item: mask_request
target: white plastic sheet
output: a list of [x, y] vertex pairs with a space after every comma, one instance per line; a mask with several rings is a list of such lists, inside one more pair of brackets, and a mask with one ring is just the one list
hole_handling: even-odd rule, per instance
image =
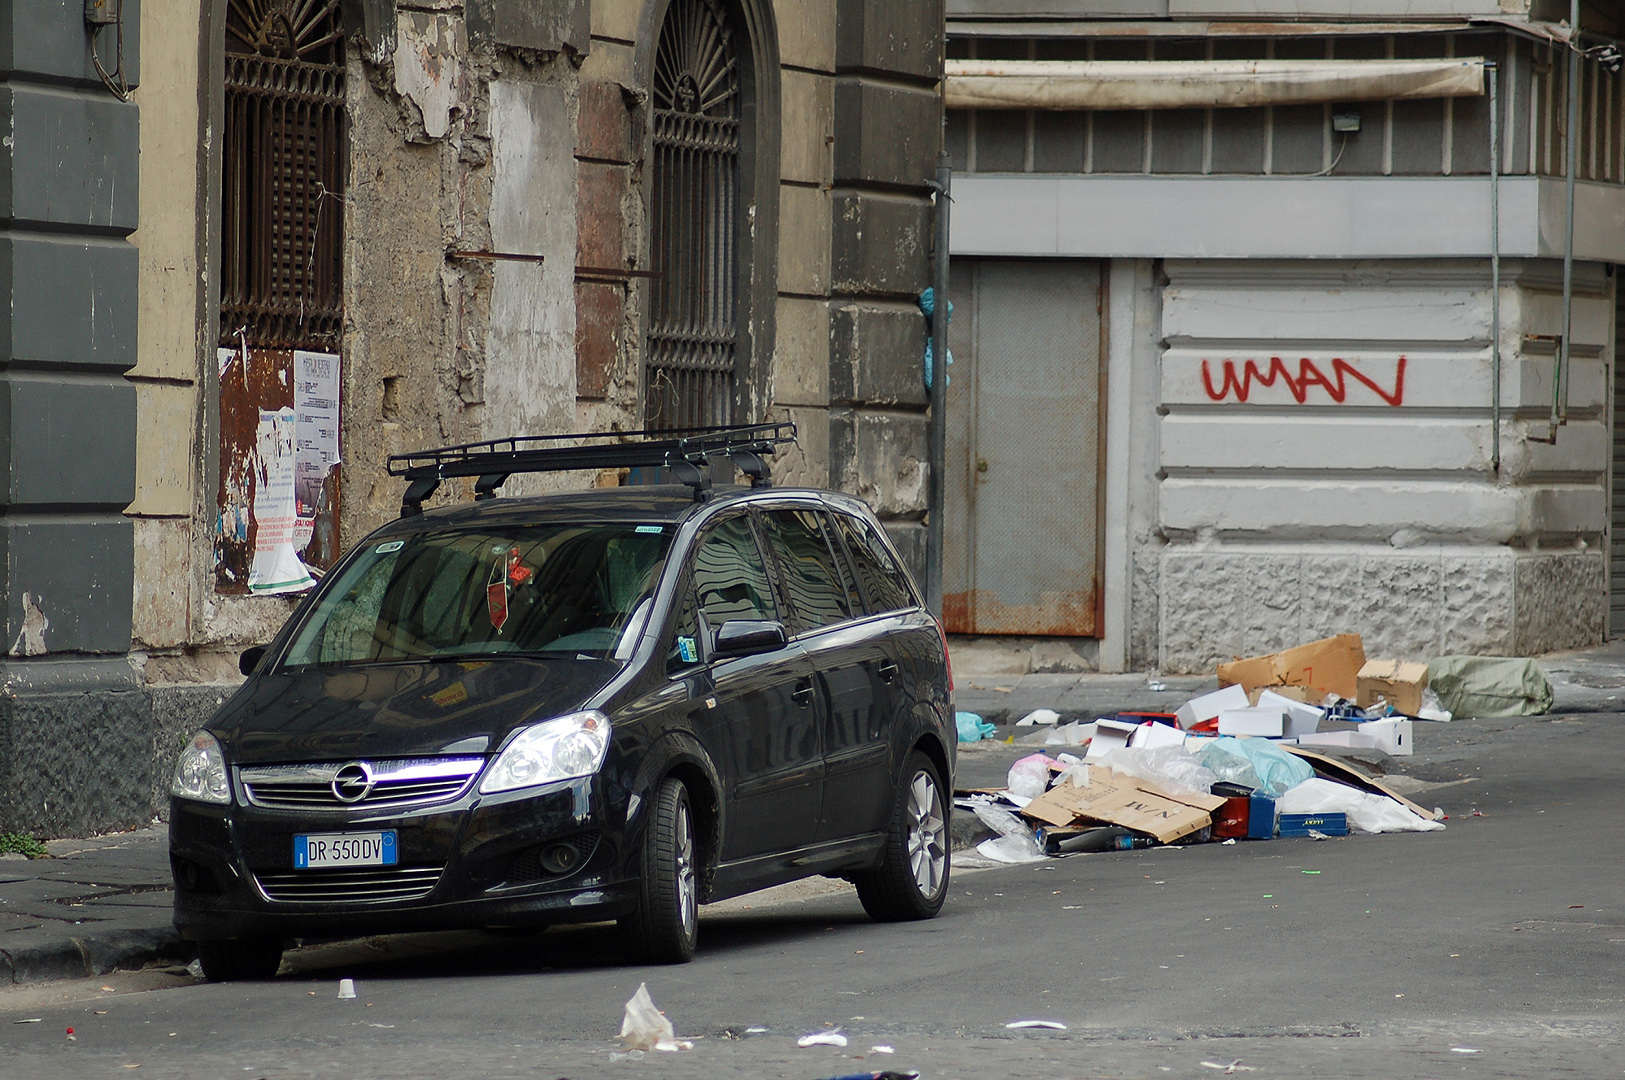
[[1279, 813], [1298, 814], [1345, 813], [1352, 832], [1375, 833], [1413, 831], [1437, 831], [1446, 828], [1442, 822], [1425, 820], [1393, 799], [1359, 790], [1330, 780], [1317, 777], [1299, 783], [1278, 799], [1276, 805]]

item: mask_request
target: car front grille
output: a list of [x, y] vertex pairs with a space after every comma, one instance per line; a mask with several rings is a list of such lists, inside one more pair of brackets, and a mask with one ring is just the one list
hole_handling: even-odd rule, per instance
[[443, 872], [443, 866], [410, 866], [412, 867], [297, 871], [263, 871], [254, 874], [258, 887], [268, 900], [279, 903], [383, 903], [420, 899], [431, 893]]
[[242, 768], [238, 773], [246, 799], [251, 805], [272, 809], [303, 810], [365, 810], [435, 804], [456, 799], [467, 789], [484, 764], [484, 758], [434, 758], [371, 762], [326, 763]]

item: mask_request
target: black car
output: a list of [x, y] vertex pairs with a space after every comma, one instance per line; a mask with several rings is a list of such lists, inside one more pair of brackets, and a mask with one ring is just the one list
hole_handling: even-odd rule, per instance
[[[249, 678], [180, 755], [172, 788], [170, 828], [177, 928], [196, 942], [210, 980], [273, 976], [287, 936], [481, 927], [521, 928], [617, 919], [629, 957], [675, 963], [693, 955], [699, 904], [816, 874], [849, 878], [874, 919], [927, 919], [942, 907], [949, 871], [947, 820], [955, 744], [945, 640], [884, 531], [863, 502], [838, 493], [768, 487], [761, 454], [794, 435], [782, 425], [572, 446], [541, 440], [506, 440], [392, 459], [392, 470], [410, 480], [403, 517], [370, 535], [334, 567], [268, 646], [243, 654]], [[507, 473], [594, 465], [662, 468], [684, 485], [634, 485], [534, 498], [490, 498]], [[441, 478], [479, 476], [477, 501], [421, 513], [417, 508]], [[751, 487], [710, 486], [710, 473], [731, 461], [753, 477]]]

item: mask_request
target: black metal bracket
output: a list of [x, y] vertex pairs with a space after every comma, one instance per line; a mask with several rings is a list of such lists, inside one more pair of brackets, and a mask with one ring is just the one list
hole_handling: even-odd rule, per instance
[[511, 474], [625, 468], [666, 468], [680, 482], [693, 488], [696, 502], [709, 498], [713, 487], [707, 458], [727, 458], [751, 479], [751, 487], [771, 486], [765, 456], [797, 440], [794, 422], [658, 431], [612, 432], [517, 437], [443, 447], [390, 456], [387, 473], [409, 480], [402, 502], [402, 517], [420, 514], [423, 501], [435, 492], [445, 478], [476, 477], [476, 499], [491, 499]]

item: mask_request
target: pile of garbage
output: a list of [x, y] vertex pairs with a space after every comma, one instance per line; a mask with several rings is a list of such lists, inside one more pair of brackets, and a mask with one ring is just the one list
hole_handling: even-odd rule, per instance
[[1430, 679], [1438, 666], [1449, 703], [1504, 713], [1540, 713], [1551, 706], [1551, 689], [1543, 673], [1531, 661], [1457, 656], [1430, 664], [1365, 658], [1359, 635], [1336, 636], [1278, 653], [1218, 665], [1220, 689], [1188, 701], [1174, 713], [1127, 713], [1064, 724], [1053, 710], [1036, 710], [1017, 725], [1048, 726], [1045, 744], [1078, 748], [1083, 754], [1040, 752], [1018, 760], [1009, 771], [1006, 788], [956, 792], [956, 806], [972, 812], [997, 835], [977, 848], [995, 862], [1022, 862], [1075, 853], [1177, 844], [1444, 829], [1442, 810], [1426, 810], [1345, 762], [1316, 751], [1328, 748], [1378, 750], [1397, 757], [1412, 754], [1415, 722], [1449, 722], [1453, 715]]

